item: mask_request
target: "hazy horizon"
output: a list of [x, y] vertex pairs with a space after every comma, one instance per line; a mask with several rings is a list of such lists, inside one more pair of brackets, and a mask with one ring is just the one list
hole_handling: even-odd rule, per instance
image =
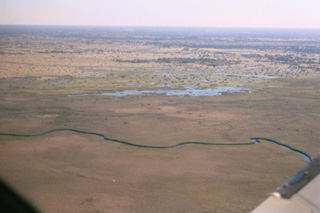
[[0, 26], [33, 26], [60, 27], [99, 27], [122, 28], [120, 27], [129, 28], [192, 28], [197, 29], [195, 28], [204, 29], [264, 29], [269, 30], [267, 29], [284, 30], [320, 30], [320, 28], [301, 28], [295, 27], [297, 28], [291, 27], [226, 27], [206, 26], [179, 26], [155, 25], [104, 25], [93, 25], [95, 24], [89, 25], [81, 25], [73, 24], [75, 25], [59, 24], [0, 24]]
[[94, 0], [89, 2], [81, 0], [55, 0], [51, 1], [29, 0], [4, 0], [0, 6], [0, 25], [38, 25], [61, 26], [99, 26], [150, 27], [195, 27], [218, 28], [275, 28], [304, 29], [320, 29], [320, 1], [314, 0], [281, 0], [283, 1], [271, 0], [267, 1], [263, 0], [256, 1], [250, 0], [236, 1], [238, 0], [198, 0], [197, 2], [189, 0], [178, 0], [174, 1], [166, 0], [161, 1], [133, 0], [110, 1]]

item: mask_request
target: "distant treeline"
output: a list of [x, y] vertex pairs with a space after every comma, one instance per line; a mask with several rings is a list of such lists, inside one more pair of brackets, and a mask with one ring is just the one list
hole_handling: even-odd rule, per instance
[[248, 58], [263, 59], [267, 59], [273, 61], [283, 62], [292, 64], [293, 65], [297, 65], [301, 63], [315, 64], [316, 62], [316, 58], [308, 58], [308, 59], [300, 57], [296, 57], [292, 54], [281, 55], [279, 54], [274, 55], [264, 54], [265, 55], [257, 54], [241, 54], [242, 57]]
[[46, 54], [53, 53], [58, 53], [67, 54], [78, 53], [79, 54], [83, 52], [79, 51], [72, 51], [58, 50], [54, 50], [50, 51], [46, 50], [47, 51], [38, 51], [38, 53]]
[[278, 43], [274, 42], [274, 44], [267, 44], [255, 45], [256, 41], [251, 43], [249, 41], [243, 44], [239, 43], [229, 42], [225, 42], [225, 44], [215, 44], [214, 41], [213, 42], [206, 44], [198, 44], [194, 43], [194, 44], [179, 42], [149, 42], [146, 44], [151, 45], [166, 47], [174, 47], [195, 48], [201, 48], [222, 49], [245, 49], [268, 50], [279, 50], [287, 52], [294, 52], [307, 53], [320, 54], [320, 42], [314, 44], [318, 46], [311, 46], [309, 45], [303, 46], [299, 43], [295, 44], [296, 43], [292, 42], [291, 46], [285, 45], [279, 45]]
[[152, 60], [143, 60], [139, 59], [131, 60], [121, 60], [119, 59], [115, 60], [116, 62], [123, 63], [148, 63], [152, 62], [159, 63], [179, 63], [183, 64], [190, 63], [204, 64], [208, 66], [212, 66], [214, 67], [219, 65], [234, 64], [238, 64], [242, 61], [233, 61], [225, 59], [220, 59], [200, 58], [179, 58], [176, 57], [172, 58], [160, 58]]
[[15, 36], [19, 35], [34, 36], [47, 36], [57, 38], [69, 38], [84, 39], [88, 44], [96, 42], [98, 40], [107, 40], [113, 42], [118, 42], [137, 43], [165, 47], [203, 48], [226, 49], [246, 49], [269, 50], [278, 50], [291, 52], [310, 53], [320, 53], [320, 30], [316, 29], [271, 29], [237, 28], [201, 28], [179, 27], [116, 27], [82, 26], [36, 26], [0, 25], [0, 36]]

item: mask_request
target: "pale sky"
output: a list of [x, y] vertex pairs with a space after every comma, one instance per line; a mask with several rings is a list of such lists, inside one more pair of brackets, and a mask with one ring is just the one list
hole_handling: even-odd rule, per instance
[[320, 28], [320, 0], [156, 0], [158, 1], [150, 0], [0, 0], [0, 24], [53, 25], [95, 25], [118, 26], [184, 26], [207, 27], [251, 27], [286, 28]]

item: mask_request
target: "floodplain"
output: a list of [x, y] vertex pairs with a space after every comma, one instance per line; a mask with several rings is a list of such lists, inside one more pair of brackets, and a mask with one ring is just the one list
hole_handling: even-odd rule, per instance
[[[232, 146], [228, 144], [251, 143], [250, 139], [255, 137], [275, 140], [301, 151], [313, 158], [319, 153], [320, 89], [320, 30], [197, 28], [110, 27], [0, 26], [0, 177], [16, 188], [25, 197], [43, 212], [250, 212], [281, 184], [307, 163], [305, 159], [296, 153], [275, 144], [264, 141], [255, 145]], [[189, 144], [169, 149], [156, 149], [139, 147], [103, 140], [96, 135], [84, 134], [71, 131], [58, 131], [43, 135], [42, 133], [59, 129], [69, 129], [100, 134], [108, 138], [148, 146], [170, 146], [185, 142], [219, 143], [224, 145], [211, 145]]]

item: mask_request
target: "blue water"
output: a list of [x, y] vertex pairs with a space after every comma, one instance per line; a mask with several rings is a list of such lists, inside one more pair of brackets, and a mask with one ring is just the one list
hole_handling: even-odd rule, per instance
[[78, 94], [68, 95], [68, 97], [73, 97], [84, 96], [95, 95], [110, 96], [119, 97], [133, 95], [139, 95], [158, 94], [163, 94], [167, 96], [187, 96], [185, 95], [192, 96], [213, 96], [222, 95], [222, 93], [235, 93], [233, 92], [249, 93], [252, 91], [248, 89], [247, 89], [231, 87], [219, 87], [213, 88], [199, 89], [195, 87], [189, 86], [184, 88], [186, 89], [184, 90], [141, 90], [137, 90], [119, 91], [111, 93], [102, 93], [86, 94], [88, 93], [82, 94]]

